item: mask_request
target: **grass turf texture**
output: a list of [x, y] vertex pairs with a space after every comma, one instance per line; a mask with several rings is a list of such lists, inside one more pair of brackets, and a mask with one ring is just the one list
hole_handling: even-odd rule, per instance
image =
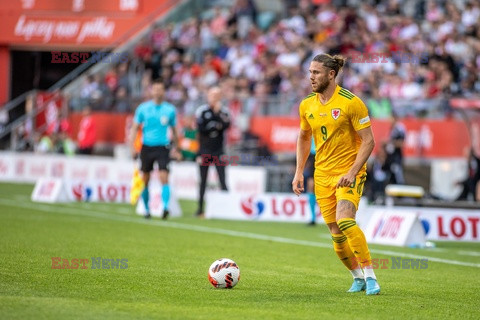
[[[423, 270], [385, 269], [375, 270], [383, 292], [378, 296], [367, 296], [363, 293], [353, 294], [346, 293], [352, 279], [331, 248], [249, 238], [245, 234], [265, 235], [298, 240], [331, 247], [326, 226], [309, 227], [299, 224], [205, 220], [197, 220], [192, 215], [196, 206], [193, 202], [183, 201], [184, 217], [166, 222], [154, 219], [149, 221], [133, 214], [133, 208], [127, 205], [80, 203], [48, 205], [32, 203], [29, 199], [33, 185], [0, 184], [0, 319], [112, 318], [119, 319], [143, 318], [176, 319], [313, 319], [321, 318], [390, 319], [408, 318], [430, 319], [447, 318], [478, 319], [480, 307], [480, 267], [455, 265], [428, 261], [428, 268]], [[480, 264], [480, 245], [476, 243], [440, 243], [437, 250], [400, 248], [370, 245], [370, 248]], [[207, 280], [207, 269], [214, 260], [223, 257], [232, 258], [241, 269], [241, 280], [233, 290], [214, 289]], [[52, 257], [88, 259], [95, 257], [128, 260], [128, 269], [91, 269], [91, 260], [85, 270], [52, 269]], [[239, 231], [237, 236], [222, 234], [223, 230]], [[391, 255], [374, 253], [373, 258], [390, 258]]]

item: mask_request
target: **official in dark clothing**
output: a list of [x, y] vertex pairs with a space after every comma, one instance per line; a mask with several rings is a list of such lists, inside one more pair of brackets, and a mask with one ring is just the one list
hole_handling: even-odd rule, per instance
[[398, 121], [398, 118], [395, 114], [392, 119], [392, 125], [390, 133], [390, 139], [386, 146], [387, 157], [386, 162], [386, 166], [388, 167], [390, 175], [388, 184], [405, 184], [403, 165], [403, 148], [406, 136], [406, 128], [402, 123]]
[[207, 104], [198, 108], [196, 112], [196, 120], [198, 129], [199, 143], [199, 157], [197, 158], [200, 166], [200, 185], [197, 216], [202, 218], [204, 214], [204, 196], [205, 192], [209, 166], [215, 164], [222, 190], [227, 190], [225, 178], [225, 167], [228, 162], [222, 161], [224, 153], [224, 135], [225, 131], [230, 125], [230, 118], [227, 110], [221, 108], [221, 91], [219, 87], [213, 87], [208, 90], [207, 97]]

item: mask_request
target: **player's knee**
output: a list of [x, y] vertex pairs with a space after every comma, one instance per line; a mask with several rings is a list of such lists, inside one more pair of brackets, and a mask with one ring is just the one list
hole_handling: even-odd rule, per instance
[[150, 179], [150, 173], [147, 172], [143, 172], [142, 177], [143, 181], [145, 184], [146, 185], [147, 185]]
[[166, 170], [160, 170], [159, 173], [160, 182], [163, 184], [167, 184], [168, 182], [168, 171]]
[[340, 221], [340, 220], [347, 219], [355, 219], [355, 214], [352, 215], [351, 213], [346, 213], [344, 214], [337, 214], [336, 220], [337, 226]]
[[336, 214], [336, 220], [337, 224], [340, 219], [350, 218], [355, 219], [356, 211], [357, 210], [355, 205], [352, 201], [348, 200], [341, 200], [337, 203]]
[[328, 227], [331, 234], [341, 234], [341, 232], [336, 222], [332, 222], [334, 223], [327, 223], [327, 227]]

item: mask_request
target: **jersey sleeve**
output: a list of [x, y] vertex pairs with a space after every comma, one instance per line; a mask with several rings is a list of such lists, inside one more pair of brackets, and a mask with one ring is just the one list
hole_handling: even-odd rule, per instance
[[135, 110], [134, 118], [134, 122], [138, 124], [142, 124], [144, 120], [144, 118], [142, 110], [141, 105]]
[[176, 112], [174, 107], [172, 107], [172, 112], [170, 118], [169, 124], [170, 126], [175, 127], [177, 123], [177, 119]]
[[370, 118], [368, 113], [368, 109], [361, 99], [357, 98], [353, 99], [350, 105], [349, 110], [350, 116], [350, 120], [355, 131], [359, 131], [360, 130], [371, 126]]
[[300, 126], [301, 130], [310, 131], [311, 129], [311, 127], [307, 120], [305, 116], [305, 105], [302, 100], [301, 104], [300, 102], [299, 110], [300, 122]]

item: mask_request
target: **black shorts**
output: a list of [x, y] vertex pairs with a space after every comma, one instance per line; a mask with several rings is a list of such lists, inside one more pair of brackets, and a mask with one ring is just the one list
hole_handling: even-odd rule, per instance
[[141, 172], [150, 172], [153, 170], [154, 162], [158, 162], [158, 170], [168, 170], [168, 165], [170, 161], [170, 146], [149, 146], [143, 145], [140, 153], [141, 167]]

